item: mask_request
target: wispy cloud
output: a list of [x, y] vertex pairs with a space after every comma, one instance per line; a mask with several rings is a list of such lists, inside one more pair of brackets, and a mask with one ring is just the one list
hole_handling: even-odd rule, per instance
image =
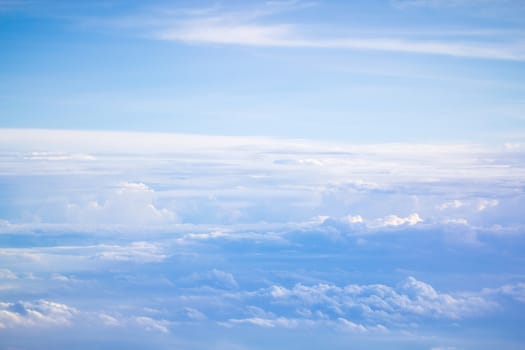
[[391, 2], [394, 6], [402, 8], [419, 7], [445, 8], [456, 7], [469, 6], [492, 5], [498, 6], [505, 5], [511, 3], [519, 4], [519, 1], [511, 0], [392, 0]]
[[[108, 28], [130, 31], [135, 35], [152, 39], [204, 45], [231, 45], [261, 47], [360, 50], [449, 56], [457, 57], [524, 61], [525, 57], [525, 49], [518, 33], [485, 28], [481, 31], [478, 27], [459, 29], [455, 27], [431, 30], [427, 27], [407, 30], [397, 27], [382, 26], [378, 28], [361, 28], [356, 33], [355, 28], [331, 22], [310, 24], [296, 22], [281, 15], [286, 12], [303, 11], [320, 4], [297, 1], [273, 1], [233, 9], [217, 5], [211, 7], [191, 8], [155, 7], [126, 15], [116, 15], [103, 18], [86, 18], [74, 20], [87, 27], [101, 29]], [[424, 0], [392, 2], [397, 7], [444, 6], [458, 6], [465, 3], [476, 3], [476, 1], [459, 0], [451, 2]], [[326, 34], [326, 28], [331, 28], [330, 34]], [[452, 32], [455, 40], [450, 40]]]
[[[249, 9], [231, 11], [220, 8], [207, 8], [205, 12], [196, 10], [180, 12], [157, 11], [149, 15], [113, 21], [130, 27], [139, 26], [146, 36], [155, 39], [198, 44], [232, 45], [269, 47], [361, 50], [440, 55], [460, 57], [512, 60], [525, 60], [525, 51], [518, 41], [489, 37], [483, 40], [465, 41], [438, 39], [434, 35], [424, 38], [424, 30], [413, 36], [405, 34], [397, 28], [391, 30], [384, 28], [369, 33], [365, 36], [353, 35], [322, 35], [316, 27], [307, 28], [291, 21], [281, 22], [273, 20], [272, 16], [283, 11], [297, 10], [303, 4], [299, 2], [291, 2], [279, 6], [267, 4]], [[399, 6], [414, 6], [423, 4], [402, 1]], [[349, 29], [339, 27], [336, 32], [343, 33]]]
[[513, 60], [525, 60], [525, 53], [523, 47], [516, 45], [489, 44], [464, 42], [455, 42], [424, 40], [415, 40], [407, 38], [397, 38], [376, 36], [368, 37], [342, 37], [336, 38], [330, 37], [318, 38], [308, 37], [301, 33], [300, 28], [289, 24], [272, 25], [220, 23], [200, 20], [187, 22], [177, 27], [164, 29], [153, 34], [152, 38], [192, 43], [257, 46], [272, 47], [335, 49], [361, 50], [440, 55], [477, 58]]
[[411, 277], [409, 277], [395, 288], [383, 285], [348, 285], [343, 287], [327, 284], [322, 284], [310, 286], [299, 284], [290, 289], [279, 286], [272, 286], [269, 293], [276, 303], [314, 308], [319, 305], [323, 305], [325, 309], [341, 315], [349, 314], [351, 309], [360, 309], [365, 314], [367, 319], [372, 320], [377, 318], [386, 320], [385, 314], [389, 314], [393, 318], [402, 318], [408, 315], [416, 315], [425, 317], [458, 319], [490, 311], [497, 305], [490, 300], [487, 300], [476, 294], [465, 294], [454, 296], [438, 292], [430, 285]]

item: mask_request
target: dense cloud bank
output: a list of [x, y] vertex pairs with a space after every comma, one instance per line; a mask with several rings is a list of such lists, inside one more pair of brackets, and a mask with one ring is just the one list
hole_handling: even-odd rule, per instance
[[[37, 342], [66, 347], [81, 338], [88, 347], [110, 348], [109, 343], [124, 348], [142, 347], [199, 349], [208, 347], [201, 341], [203, 334], [223, 348], [265, 348], [253, 340], [271, 334], [272, 345], [298, 338], [297, 348], [307, 348], [314, 333], [318, 342], [338, 339], [333, 348], [355, 343], [369, 348], [430, 349], [489, 349], [494, 344], [517, 349], [524, 339], [517, 326], [523, 322], [525, 273], [522, 252], [525, 247], [525, 158], [521, 147], [493, 147], [473, 145], [349, 145], [263, 138], [208, 137], [187, 135], [16, 130], [3, 130], [0, 140], [0, 184], [3, 199], [0, 205], [0, 335], [4, 348], [38, 348]], [[66, 329], [69, 336], [57, 336]]]

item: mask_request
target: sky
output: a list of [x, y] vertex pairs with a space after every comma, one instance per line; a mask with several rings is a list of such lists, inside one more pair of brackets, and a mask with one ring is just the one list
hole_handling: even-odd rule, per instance
[[519, 0], [401, 0], [369, 1], [170, 1], [30, 1], [2, 0], [0, 4], [2, 58], [0, 88], [1, 126], [7, 128], [35, 128], [152, 131], [243, 136], [250, 135], [336, 140], [352, 143], [389, 142], [507, 142], [524, 138], [524, 109], [525, 50], [523, 38], [525, 5]]
[[525, 167], [525, 3], [516, 0], [230, 1], [48, 1], [0, 0], [0, 350], [29, 349], [271, 349], [373, 349], [444, 350], [525, 349]]

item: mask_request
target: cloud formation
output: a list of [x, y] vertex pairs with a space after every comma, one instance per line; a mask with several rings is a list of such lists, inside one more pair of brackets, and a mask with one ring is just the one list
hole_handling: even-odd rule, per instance
[[61, 327], [70, 325], [73, 318], [77, 312], [77, 310], [64, 304], [54, 302], [46, 300], [40, 300], [35, 302], [18, 302], [14, 303], [6, 302], [0, 302], [0, 328], [30, 327], [47, 327], [54, 326]]
[[[3, 130], [0, 146], [11, 153], [1, 158], [13, 166], [1, 170], [12, 188], [18, 188], [15, 215], [0, 218], [0, 231], [7, 233], [29, 233], [38, 230], [67, 232], [114, 231], [133, 233], [160, 232], [183, 232], [182, 240], [242, 240], [253, 239], [282, 241], [282, 234], [265, 234], [256, 228], [266, 227], [271, 232], [281, 232], [293, 228], [330, 230], [335, 234], [363, 234], [392, 229], [434, 227], [443, 229], [455, 224], [473, 230], [515, 230], [525, 223], [518, 209], [525, 204], [525, 197], [519, 188], [525, 172], [521, 151], [507, 152], [505, 148], [463, 144], [449, 145], [395, 144], [361, 145], [265, 138], [223, 137], [196, 135], [30, 130]], [[68, 159], [40, 162], [22, 156], [35, 149], [54, 151], [69, 148], [76, 154], [95, 154], [95, 158], [87, 162]], [[60, 176], [70, 176], [73, 171], [73, 183], [60, 183]], [[186, 225], [197, 225], [189, 231]], [[44, 179], [52, 179], [49, 183], [41, 183]], [[13, 160], [12, 154], [21, 154]], [[249, 224], [252, 232], [245, 231]]]
[[355, 312], [362, 313], [365, 319], [372, 320], [403, 318], [412, 315], [435, 318], [442, 318], [459, 319], [486, 312], [494, 308], [496, 304], [478, 295], [470, 295], [466, 294], [454, 296], [447, 294], [438, 293], [433, 287], [412, 277], [408, 278], [395, 288], [384, 285], [349, 285], [342, 287], [326, 284], [307, 286], [299, 284], [290, 289], [273, 285], [269, 293], [277, 302], [313, 308], [321, 307], [341, 316]]
[[11, 271], [8, 269], [0, 269], [0, 280], [3, 279], [11, 280], [16, 279], [18, 278], [16, 274], [15, 274]]
[[153, 225], [174, 223], [176, 220], [176, 214], [165, 208], [157, 208], [154, 203], [155, 195], [154, 191], [149, 187], [143, 183], [123, 182], [102, 202], [96, 201], [91, 201], [84, 205], [68, 204], [67, 209], [67, 214], [72, 220], [83, 224], [90, 225], [108, 224], [115, 225]]
[[[0, 161], [10, 166], [0, 167], [4, 186], [16, 190], [3, 193], [12, 209], [0, 212], [0, 269], [3, 331], [10, 336], [41, 321], [54, 329], [92, 327], [105, 334], [144, 334], [172, 340], [184, 329], [224, 332], [315, 332], [372, 339], [393, 336], [415, 339], [457, 324], [472, 326], [524, 306], [521, 257], [525, 240], [523, 219], [525, 166], [522, 150], [508, 151], [504, 146], [408, 144], [359, 145], [298, 140], [195, 135], [21, 130], [0, 131]], [[26, 159], [34, 150], [94, 155], [90, 161], [74, 159]], [[61, 308], [37, 300], [48, 300], [51, 294], [58, 305], [76, 305]], [[434, 344], [450, 344], [439, 337]]]
[[[503, 45], [497, 41], [486, 41], [467, 42], [444, 40], [440, 41], [433, 38], [417, 39], [402, 34], [395, 36], [394, 31], [364, 36], [350, 35], [338, 37], [317, 35], [309, 33], [298, 25], [287, 23], [268, 23], [265, 18], [272, 15], [275, 11], [265, 11], [264, 6], [248, 11], [232, 11], [213, 9], [204, 12], [198, 11], [190, 12], [188, 16], [172, 18], [171, 24], [162, 17], [152, 21], [158, 23], [160, 28], [153, 30], [152, 38], [163, 40], [178, 41], [190, 43], [255, 46], [264, 47], [276, 47], [383, 51], [491, 59], [516, 60], [525, 60], [525, 55], [519, 42]], [[395, 3], [397, 7], [403, 8], [434, 4], [434, 2], [403, 1]]]

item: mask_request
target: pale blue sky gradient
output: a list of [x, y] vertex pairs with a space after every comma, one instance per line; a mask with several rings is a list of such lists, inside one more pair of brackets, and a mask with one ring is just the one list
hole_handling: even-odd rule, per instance
[[3, 1], [0, 8], [2, 59], [0, 70], [1, 127], [158, 131], [226, 135], [255, 135], [310, 138], [350, 142], [433, 141], [509, 142], [523, 139], [525, 128], [525, 88], [524, 5], [519, 1], [406, 1], [265, 2], [75, 2]]

